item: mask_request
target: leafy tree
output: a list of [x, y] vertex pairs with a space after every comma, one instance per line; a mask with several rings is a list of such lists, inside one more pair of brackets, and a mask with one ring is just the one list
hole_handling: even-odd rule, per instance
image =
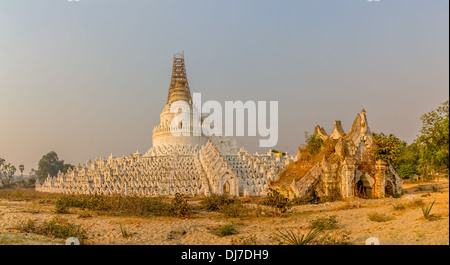
[[428, 173], [428, 169], [431, 169], [439, 171], [448, 171], [449, 165], [449, 101], [447, 100], [436, 109], [429, 112], [421, 116], [422, 125], [421, 134], [417, 137], [416, 141], [421, 147], [421, 155], [420, 168]]
[[400, 168], [399, 167], [399, 159], [403, 154], [404, 150], [407, 145], [406, 141], [402, 141], [393, 134], [386, 135], [383, 133], [373, 133], [377, 147], [375, 151], [375, 157], [377, 160], [380, 159], [386, 162], [391, 165], [396, 169]]
[[71, 168], [73, 169], [75, 167], [73, 165], [64, 163], [64, 160], [59, 160], [57, 153], [53, 151], [52, 151], [42, 157], [38, 164], [38, 170], [33, 171], [35, 172], [40, 183], [42, 183], [46, 179], [48, 175], [52, 176], [56, 176], [59, 170], [60, 171], [64, 173], [67, 173], [68, 169]]
[[75, 167], [73, 165], [69, 164], [64, 164], [63, 167], [62, 173], [63, 171], [63, 173], [67, 173], [67, 172], [69, 169], [73, 169]]
[[6, 164], [5, 165], [4, 159], [0, 170], [1, 172], [2, 180], [3, 180], [5, 184], [12, 184], [12, 180], [17, 169], [12, 165], [10, 163]]
[[58, 155], [53, 150], [45, 155], [41, 158], [38, 164], [38, 169], [36, 172], [38, 179], [40, 183], [44, 182], [48, 175], [52, 176], [56, 176], [58, 172], [59, 171], [63, 171], [64, 167], [64, 162], [63, 160], [59, 160]]
[[400, 177], [404, 178], [408, 178], [412, 175], [415, 174], [419, 174], [419, 164], [420, 158], [421, 148], [418, 144], [414, 143], [413, 144], [406, 146], [403, 151], [401, 155], [398, 159], [398, 166], [399, 167], [395, 168]]

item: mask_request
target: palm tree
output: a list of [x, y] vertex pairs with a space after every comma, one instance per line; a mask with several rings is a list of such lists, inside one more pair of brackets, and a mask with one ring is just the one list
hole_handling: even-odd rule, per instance
[[20, 166], [19, 164], [19, 169], [21, 173], [22, 178], [23, 177], [23, 173], [24, 169], [25, 169], [23, 164], [21, 164]]

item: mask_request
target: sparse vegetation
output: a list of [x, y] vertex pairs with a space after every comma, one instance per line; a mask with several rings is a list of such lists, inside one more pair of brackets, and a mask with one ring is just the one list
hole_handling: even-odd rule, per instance
[[286, 211], [292, 207], [292, 203], [289, 199], [285, 197], [275, 189], [269, 188], [269, 193], [264, 204], [265, 205], [270, 206], [274, 208], [280, 212], [281, 214], [286, 212]]
[[424, 205], [424, 203], [422, 199], [416, 199], [409, 204], [409, 205], [413, 207], [422, 206]]
[[407, 209], [406, 208], [403, 204], [400, 204], [392, 206], [394, 207], [394, 210], [399, 211]]
[[334, 235], [326, 235], [319, 239], [317, 243], [319, 245], [351, 245], [350, 238], [350, 234], [352, 233], [348, 231], [341, 231], [343, 232], [337, 233]]
[[231, 245], [257, 245], [257, 240], [256, 235], [252, 234], [248, 236], [241, 236], [237, 238], [232, 238], [231, 241]]
[[226, 216], [229, 217], [241, 217], [245, 216], [246, 213], [245, 208], [242, 203], [238, 200], [237, 200], [232, 203], [226, 204], [221, 206], [220, 208], [220, 212]]
[[306, 235], [304, 234], [300, 234], [300, 232], [295, 233], [293, 230], [287, 230], [283, 231], [277, 230], [275, 233], [276, 239], [281, 245], [285, 244], [286, 245], [309, 245], [314, 243], [314, 242], [317, 238], [322, 232], [320, 229], [311, 229]]
[[181, 194], [177, 193], [174, 198], [172, 202], [172, 204], [174, 209], [174, 213], [177, 217], [182, 218], [190, 218], [193, 213], [192, 207], [189, 205], [187, 201]]
[[225, 224], [227, 225], [223, 225], [216, 227], [213, 231], [213, 233], [218, 236], [222, 237], [230, 235], [237, 234], [238, 232], [234, 225], [232, 224]]
[[81, 213], [80, 213], [78, 217], [84, 219], [92, 217], [93, 216], [89, 213], [85, 211]]
[[234, 202], [238, 199], [225, 194], [221, 195], [213, 194], [209, 196], [202, 200], [201, 205], [202, 205], [204, 210], [209, 211], [217, 211], [224, 205], [235, 203]]
[[19, 227], [19, 231], [26, 233], [31, 233], [48, 236], [56, 238], [66, 239], [70, 237], [77, 237], [81, 244], [85, 244], [84, 243], [87, 238], [86, 232], [81, 226], [69, 223], [66, 219], [55, 217], [50, 221], [46, 221], [40, 226], [36, 225], [36, 221], [29, 219]]
[[431, 214], [431, 211], [435, 202], [436, 201], [433, 201], [430, 206], [424, 207], [422, 207], [422, 211], [424, 218], [430, 221], [432, 221], [440, 219], [440, 216], [435, 214]]
[[228, 217], [243, 217], [247, 211], [242, 203], [238, 198], [227, 195], [221, 195], [213, 194], [209, 196], [202, 200], [201, 205], [203, 210], [210, 211], [217, 211], [223, 214]]
[[66, 214], [70, 213], [65, 201], [60, 199], [60, 200], [57, 201], [55, 205], [55, 213], [62, 214]]
[[432, 186], [432, 191], [435, 192], [440, 192], [440, 189], [438, 185], [432, 185], [431, 188]]
[[[60, 197], [59, 204], [63, 205], [66, 207], [74, 207], [98, 212], [98, 213], [116, 216], [118, 215], [143, 217], [162, 216], [177, 216], [174, 205], [163, 201], [162, 198], [134, 197], [112, 196], [99, 196], [95, 195], [91, 196], [81, 196], [69, 195]], [[180, 215], [183, 209], [179, 208], [180, 213]], [[177, 207], [181, 207], [181, 205], [177, 205]]]
[[395, 217], [384, 214], [378, 213], [372, 213], [368, 214], [369, 221], [380, 222], [385, 222], [390, 221], [395, 219]]
[[311, 226], [311, 228], [315, 228], [321, 230], [330, 230], [337, 229], [338, 227], [338, 221], [336, 215], [330, 215], [332, 216], [328, 216], [315, 219], [310, 222]]
[[125, 238], [131, 237], [131, 234], [128, 233], [126, 229], [126, 227], [125, 229], [119, 221], [119, 226], [121, 233], [122, 237]]

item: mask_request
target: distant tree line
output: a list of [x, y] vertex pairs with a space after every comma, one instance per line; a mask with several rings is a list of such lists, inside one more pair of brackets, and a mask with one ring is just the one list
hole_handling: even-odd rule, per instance
[[25, 168], [23, 164], [19, 165], [19, 171], [21, 172], [21, 176], [16, 178], [14, 178], [16, 171], [17, 173], [17, 168], [10, 163], [6, 163], [6, 159], [0, 158], [0, 186], [9, 187], [18, 183], [25, 184], [23, 178], [23, 172]]

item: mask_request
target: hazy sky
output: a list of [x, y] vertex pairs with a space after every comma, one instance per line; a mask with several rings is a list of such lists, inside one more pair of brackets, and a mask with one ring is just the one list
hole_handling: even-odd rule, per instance
[[[174, 53], [184, 50], [189, 81], [192, 92], [201, 92], [204, 100], [279, 100], [279, 149], [295, 153], [298, 145], [304, 142], [304, 131], [312, 133], [317, 123], [331, 133], [334, 120], [341, 120], [347, 133], [357, 114], [365, 107], [371, 131], [392, 133], [410, 143], [419, 134], [421, 114], [426, 113], [448, 99], [449, 75], [449, 2], [445, 0], [382, 0], [378, 2], [363, 0], [272, 0], [219, 0], [159, 0], [81, 0], [75, 3], [64, 0], [0, 0], [0, 156], [16, 166], [25, 164], [25, 173], [34, 168], [41, 157], [52, 150], [68, 163], [77, 164], [99, 157], [128, 155], [138, 150], [143, 153], [150, 147], [153, 125], [159, 122], [159, 115], [166, 101]], [[250, 151], [267, 152], [257, 148], [258, 139], [237, 139]]]

